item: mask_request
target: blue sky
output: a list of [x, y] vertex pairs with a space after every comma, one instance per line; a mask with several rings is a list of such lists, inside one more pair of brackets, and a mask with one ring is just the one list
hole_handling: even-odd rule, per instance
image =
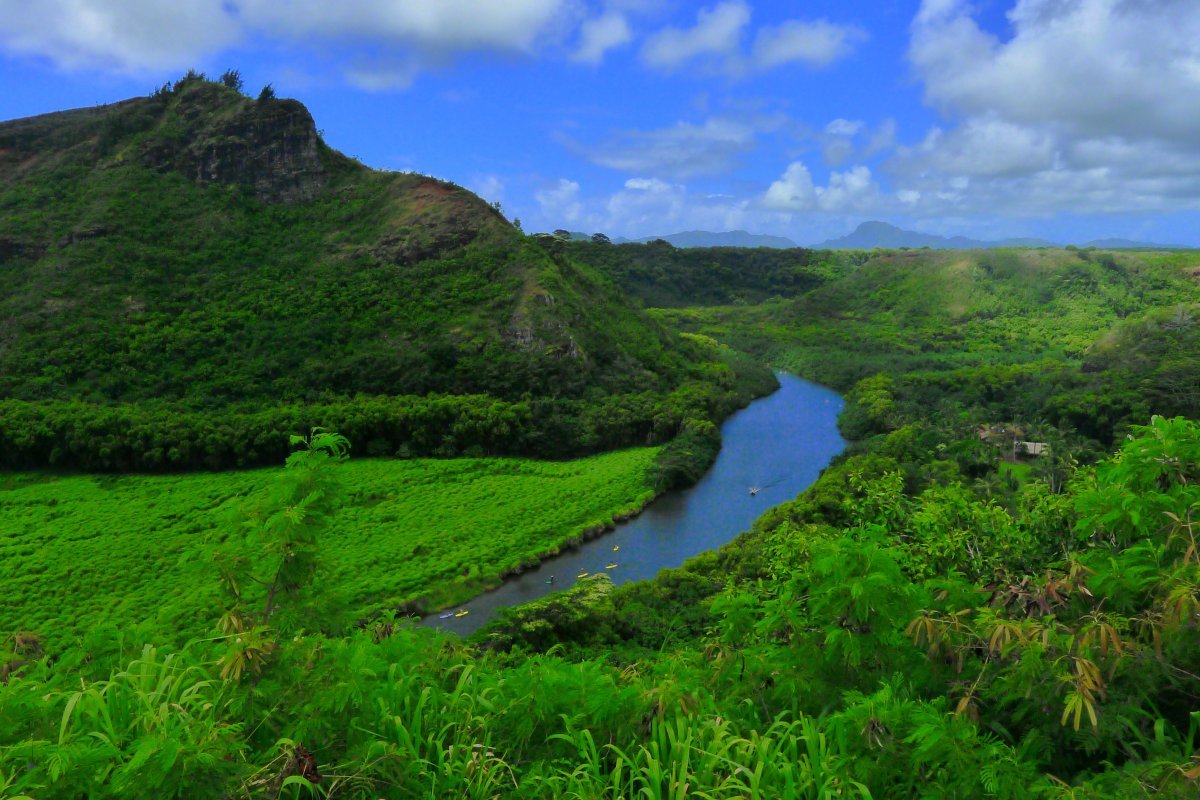
[[864, 2], [726, 0], [697, 3], [648, 0], [342, 0], [0, 0], [0, 118], [7, 119], [141, 95], [192, 67], [213, 73], [239, 68], [252, 95], [265, 83], [307, 104], [330, 145], [377, 168], [420, 171], [463, 184], [522, 220], [526, 231], [566, 228], [634, 237], [692, 229], [745, 229], [810, 243], [841, 234], [869, 218], [945, 235], [1040, 236], [1070, 243], [1108, 235], [1200, 246], [1200, 4], [1193, 0], [883, 0]]

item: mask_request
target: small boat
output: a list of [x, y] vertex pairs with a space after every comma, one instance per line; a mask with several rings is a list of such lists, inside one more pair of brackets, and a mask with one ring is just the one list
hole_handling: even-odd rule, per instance
[[547, 585], [551, 585], [553, 584], [557, 581], [556, 580], [555, 576], [551, 575], [546, 581], [543, 582]]
[[749, 494], [752, 496], [756, 496], [762, 488], [755, 486], [749, 488]]
[[467, 610], [463, 609], [454, 614], [456, 618], [465, 616], [470, 612]]
[[447, 613], [439, 616], [439, 620], [444, 620], [454, 616], [456, 614], [453, 612], [449, 612]]
[[606, 570], [610, 570], [614, 569], [618, 567], [618, 563], [614, 562], [607, 565], [606, 566]]
[[620, 547], [619, 545], [614, 545], [612, 549], [613, 551], [614, 552], [615, 552], [619, 551]]
[[581, 571], [576, 577], [580, 579], [586, 577], [589, 573], [586, 571]]

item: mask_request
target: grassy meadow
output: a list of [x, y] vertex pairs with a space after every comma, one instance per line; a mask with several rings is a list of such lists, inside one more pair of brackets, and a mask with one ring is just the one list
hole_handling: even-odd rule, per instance
[[[11, 473], [0, 476], [0, 630], [33, 630], [60, 645], [113, 621], [160, 640], [179, 640], [211, 631], [222, 609], [213, 554], [218, 551], [237, 553], [237, 537], [226, 535], [227, 522], [281, 471], [260, 470], [161, 476], [67, 476], [39, 473]], [[332, 528], [322, 538], [316, 605], [330, 615], [357, 615], [422, 600], [430, 607], [458, 601], [495, 582], [499, 575], [555, 550], [586, 529], [643, 505], [652, 495], [644, 479], [658, 449], [642, 447], [563, 463], [510, 459], [350, 459], [339, 468], [350, 493]]]

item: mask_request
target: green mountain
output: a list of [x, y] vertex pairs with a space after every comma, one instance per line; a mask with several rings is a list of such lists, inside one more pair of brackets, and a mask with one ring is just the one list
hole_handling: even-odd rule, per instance
[[[35, 449], [60, 450], [69, 434], [58, 417], [138, 404], [205, 415], [200, 428], [220, 415], [307, 404], [340, 405], [342, 412], [317, 415], [326, 422], [342, 421], [361, 397], [480, 395], [517, 404], [540, 398], [594, 404], [608, 397], [649, 392], [661, 399], [696, 378], [716, 391], [710, 368], [719, 359], [708, 346], [674, 335], [630, 306], [611, 282], [520, 234], [493, 208], [462, 188], [421, 175], [370, 170], [325, 145], [303, 104], [266, 95], [252, 101], [225, 85], [190, 76], [148, 98], [0, 123], [0, 263], [7, 289], [0, 301], [0, 398], [36, 405], [18, 409], [32, 420], [57, 420]], [[386, 452], [415, 438], [392, 418], [375, 437]], [[575, 450], [597, 447], [587, 433], [567, 433]], [[646, 440], [624, 433], [604, 441], [606, 447]], [[546, 447], [528, 442], [498, 447], [539, 452]], [[449, 425], [460, 415], [444, 414], [425, 428]], [[53, 405], [83, 401], [88, 408], [66, 411]]]

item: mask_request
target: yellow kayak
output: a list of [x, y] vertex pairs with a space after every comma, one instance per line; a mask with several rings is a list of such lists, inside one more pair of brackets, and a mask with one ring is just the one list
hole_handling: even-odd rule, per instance
[[461, 610], [454, 615], [456, 617], [461, 617], [465, 616], [470, 612], [467, 610]]
[[589, 573], [586, 571], [581, 571], [577, 576], [577, 578], [582, 578], [586, 577]]
[[614, 569], [618, 567], [618, 563], [613, 562], [615, 563], [611, 563], [606, 566], [606, 570], [610, 570]]

